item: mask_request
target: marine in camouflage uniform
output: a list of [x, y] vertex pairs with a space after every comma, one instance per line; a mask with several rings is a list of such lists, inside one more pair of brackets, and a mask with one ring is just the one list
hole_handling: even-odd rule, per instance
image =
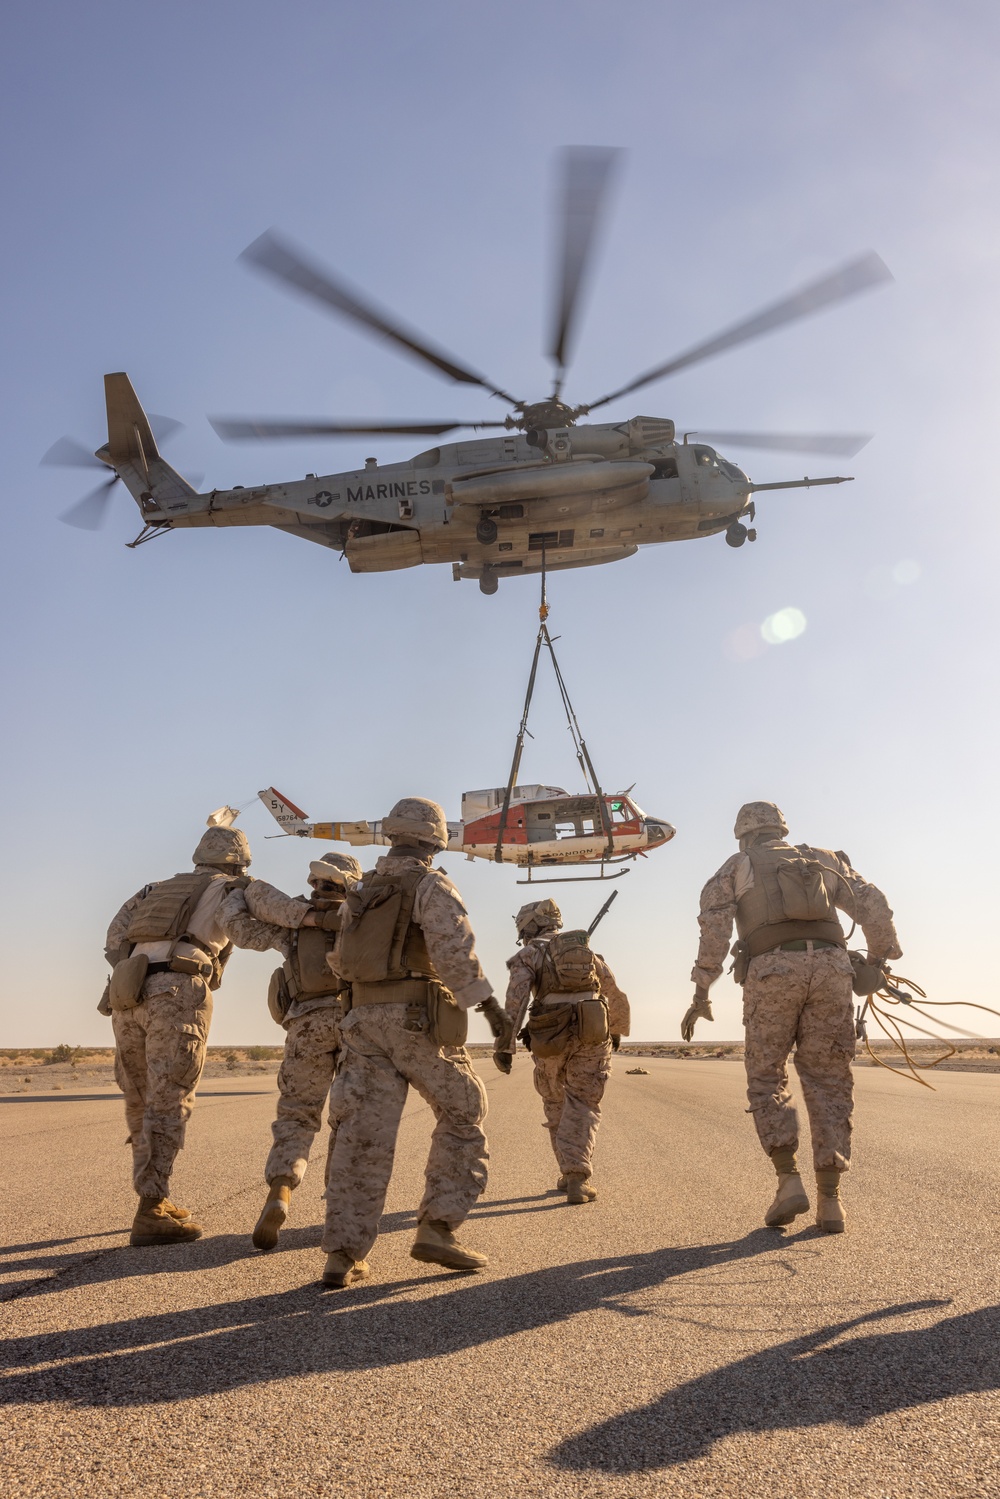
[[[630, 1028], [629, 1002], [603, 958], [595, 953], [593, 957], [599, 986], [598, 993], [608, 1006], [608, 1039], [584, 1042], [575, 1027], [567, 1034], [566, 1045], [557, 1055], [542, 1057], [533, 1049], [534, 1085], [543, 1102], [545, 1124], [559, 1168], [558, 1190], [566, 1191], [569, 1203], [577, 1204], [594, 1200], [597, 1194], [592, 1182], [592, 1158], [604, 1091], [611, 1068], [611, 1055]], [[546, 1013], [579, 999], [593, 999], [593, 994], [546, 993], [544, 959], [550, 936], [562, 928], [561, 912], [554, 901], [546, 900], [522, 906], [515, 919], [522, 948], [508, 960], [509, 977], [505, 1008], [515, 1036], [520, 1032], [533, 998], [532, 1014]]]
[[[256, 946], [254, 924], [242, 906], [223, 917], [221, 908], [233, 879], [242, 875], [252, 856], [242, 831], [229, 827], [208, 827], [194, 853], [194, 874], [206, 876], [208, 881], [187, 922], [184, 936], [192, 940], [129, 942], [127, 934], [144, 902], [166, 882], [149, 884], [124, 903], [112, 921], [106, 937], [106, 957], [113, 967], [127, 955], [145, 955], [150, 966], [133, 1008], [111, 1010], [102, 1003], [102, 1011], [112, 1014], [116, 1045], [115, 1076], [122, 1091], [133, 1159], [133, 1183], [141, 1202], [132, 1227], [132, 1245], [148, 1245], [197, 1239], [203, 1231], [187, 1209], [170, 1202], [169, 1182], [177, 1154], [182, 1148], [205, 1058], [213, 1005], [212, 994], [232, 946]], [[171, 971], [173, 957], [203, 970], [194, 974]]]
[[839, 1198], [839, 1180], [850, 1164], [853, 1099], [852, 1063], [855, 1052], [851, 962], [834, 906], [863, 928], [870, 962], [878, 968], [901, 955], [890, 909], [882, 892], [855, 871], [844, 853], [785, 843], [788, 827], [774, 803], [757, 802], [740, 808], [734, 831], [741, 847], [706, 884], [701, 896], [699, 954], [692, 975], [696, 996], [682, 1023], [682, 1035], [689, 1041], [697, 1018], [712, 1019], [708, 990], [723, 971], [735, 919], [742, 942], [732, 951], [745, 964], [744, 987], [745, 1060], [750, 1108], [759, 1138], [778, 1174], [778, 1192], [764, 1219], [769, 1226], [785, 1225], [810, 1207], [795, 1161], [800, 1124], [788, 1087], [787, 1060], [792, 1050], [809, 1118], [818, 1194], [817, 1224], [828, 1232], [842, 1232], [846, 1222]]
[[[393, 846], [351, 893], [331, 967], [351, 984], [351, 1008], [341, 1024], [344, 1053], [331, 1093], [331, 1122], [337, 1135], [330, 1155], [323, 1248], [328, 1252], [322, 1280], [330, 1286], [345, 1286], [371, 1275], [365, 1258], [375, 1242], [391, 1173], [399, 1124], [409, 1088], [414, 1087], [436, 1116], [412, 1257], [456, 1269], [479, 1269], [487, 1258], [459, 1244], [454, 1233], [486, 1186], [488, 1153], [483, 1124], [487, 1110], [486, 1094], [463, 1045], [439, 1043], [430, 1032], [429, 1007], [445, 985], [452, 1014], [475, 1007], [486, 1015], [499, 1042], [506, 1042], [510, 1029], [475, 954], [473, 932], [459, 894], [442, 871], [430, 868], [433, 855], [448, 845], [448, 830], [441, 807], [419, 797], [399, 801], [381, 826]], [[379, 925], [379, 906], [389, 911], [388, 929]], [[384, 937], [366, 938], [376, 928]]]
[[[269, 1193], [252, 1235], [255, 1248], [273, 1250], [288, 1216], [291, 1193], [302, 1181], [340, 1054], [340, 986], [325, 961], [332, 952], [344, 897], [360, 876], [361, 867], [353, 856], [330, 852], [310, 864], [311, 897], [291, 897], [264, 881], [256, 880], [243, 892], [235, 890], [223, 905], [223, 915], [234, 912], [242, 901], [268, 937], [268, 945], [281, 953], [286, 962], [272, 980], [271, 1014], [286, 1031], [283, 1060], [277, 1076], [279, 1095], [272, 1131], [273, 1143], [264, 1168]], [[316, 933], [303, 938], [303, 931]]]

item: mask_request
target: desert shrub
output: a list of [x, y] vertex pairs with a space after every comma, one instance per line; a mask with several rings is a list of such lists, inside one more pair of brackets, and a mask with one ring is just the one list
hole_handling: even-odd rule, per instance
[[238, 1066], [239, 1059], [235, 1051], [228, 1051], [225, 1056], [226, 1069], [233, 1072]]
[[70, 1063], [75, 1063], [81, 1054], [81, 1047], [72, 1047], [66, 1044], [60, 1044], [53, 1049], [44, 1060], [49, 1064]]
[[246, 1055], [249, 1060], [255, 1062], [262, 1062], [270, 1059], [274, 1048], [258, 1045], [247, 1047]]

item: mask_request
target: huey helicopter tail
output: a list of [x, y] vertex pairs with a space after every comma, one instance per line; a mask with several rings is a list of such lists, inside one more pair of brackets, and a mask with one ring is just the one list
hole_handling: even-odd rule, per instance
[[108, 442], [96, 454], [122, 481], [136, 502], [146, 526], [152, 530], [169, 525], [173, 519], [191, 508], [191, 501], [198, 499], [198, 491], [160, 456], [151, 426], [126, 373], [118, 372], [104, 375], [108, 425]]

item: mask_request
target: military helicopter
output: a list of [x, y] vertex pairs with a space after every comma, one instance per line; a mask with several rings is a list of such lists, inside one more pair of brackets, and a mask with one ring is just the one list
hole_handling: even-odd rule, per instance
[[[648, 817], [626, 791], [604, 798], [604, 815], [596, 795], [572, 795], [559, 787], [535, 784], [511, 787], [505, 816], [506, 787], [464, 792], [460, 822], [448, 822], [448, 851], [528, 869], [527, 883], [532, 883], [532, 872], [557, 866], [594, 864], [603, 866], [633, 859], [669, 842], [676, 830], [662, 819]], [[391, 840], [381, 831], [381, 821], [311, 822], [307, 814], [272, 786], [257, 794], [284, 834], [363, 846], [388, 844]]]
[[456, 431], [493, 429], [495, 435], [435, 445], [402, 462], [381, 464], [372, 456], [361, 470], [201, 493], [161, 458], [151, 426], [125, 373], [105, 375], [109, 441], [93, 455], [69, 438], [55, 443], [43, 463], [104, 465], [114, 476], [62, 518], [83, 526], [99, 525], [116, 476], [136, 499], [144, 525], [131, 547], [179, 528], [266, 525], [339, 551], [355, 573], [391, 571], [428, 563], [451, 563], [454, 580], [477, 579], [483, 593], [495, 593], [500, 578], [593, 565], [633, 556], [641, 545], [722, 535], [733, 548], [755, 539], [755, 496], [762, 491], [847, 483], [846, 475], [757, 484], [709, 444], [852, 456], [870, 439], [867, 434], [686, 433], [678, 443], [673, 420], [648, 415], [597, 425], [580, 421], [592, 412], [679, 371], [893, 278], [878, 255], [869, 252], [595, 400], [571, 406], [562, 397], [580, 300], [620, 152], [607, 148], [569, 148], [562, 156], [560, 226], [553, 325], [548, 351], [555, 370], [551, 392], [541, 400], [523, 401], [424, 338], [271, 230], [262, 235], [240, 256], [244, 263], [402, 351], [452, 382], [478, 387], [510, 408], [504, 419], [384, 421], [215, 417], [211, 424], [225, 440], [412, 435], [436, 439]]

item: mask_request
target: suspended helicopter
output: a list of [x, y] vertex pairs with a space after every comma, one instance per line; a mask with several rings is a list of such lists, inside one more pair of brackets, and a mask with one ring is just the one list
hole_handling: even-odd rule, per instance
[[581, 297], [620, 151], [604, 148], [570, 148], [562, 156], [560, 229], [553, 324], [548, 353], [556, 371], [550, 394], [541, 400], [521, 400], [415, 332], [271, 230], [242, 252], [243, 263], [420, 361], [449, 381], [478, 387], [510, 408], [503, 420], [347, 421], [274, 417], [209, 419], [227, 441], [417, 435], [434, 439], [461, 430], [493, 429], [495, 435], [433, 446], [404, 461], [381, 464], [371, 456], [360, 470], [202, 493], [161, 458], [152, 428], [125, 373], [105, 375], [109, 441], [93, 455], [70, 438], [59, 439], [42, 462], [105, 466], [113, 475], [62, 518], [90, 528], [100, 523], [113, 481], [121, 478], [138, 505], [144, 527], [130, 547], [180, 528], [266, 525], [339, 551], [355, 573], [391, 571], [428, 563], [451, 563], [454, 580], [477, 579], [483, 593], [494, 593], [502, 576], [554, 571], [624, 559], [643, 545], [722, 535], [733, 548], [754, 540], [757, 493], [847, 482], [841, 475], [757, 484], [710, 444], [851, 457], [870, 439], [867, 434], [688, 433], [678, 443], [673, 420], [652, 415], [593, 425], [580, 419], [653, 383], [893, 278], [877, 254], [867, 253], [593, 401], [568, 405], [563, 392]]
[[[616, 863], [637, 858], [669, 842], [676, 830], [663, 819], [648, 817], [626, 791], [612, 796], [573, 795], [558, 787], [534, 784], [507, 788], [503, 787], [463, 793], [460, 822], [448, 822], [448, 851], [528, 869], [528, 884], [533, 871], [568, 865]], [[380, 821], [326, 822], [310, 821], [307, 814], [272, 786], [257, 795], [286, 835], [346, 843], [354, 847], [389, 844]]]

